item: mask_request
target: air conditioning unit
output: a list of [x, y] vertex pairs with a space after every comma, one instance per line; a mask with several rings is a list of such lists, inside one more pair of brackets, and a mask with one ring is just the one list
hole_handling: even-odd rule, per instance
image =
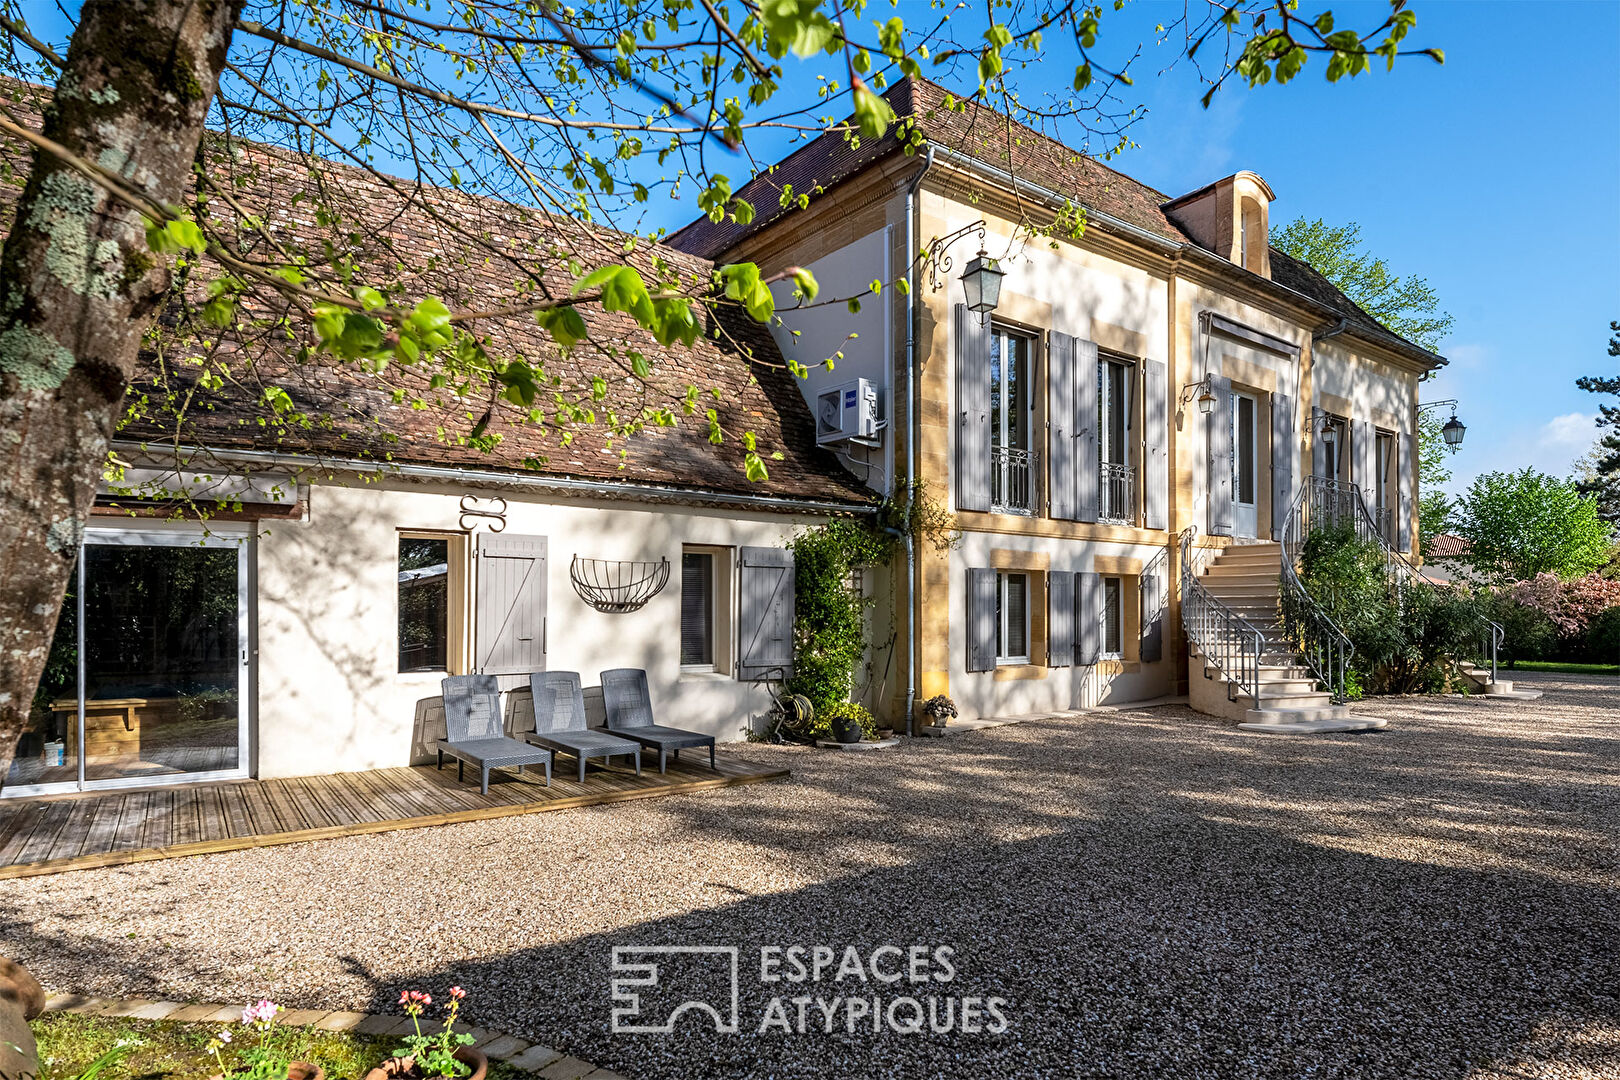
[[849, 382], [825, 389], [818, 393], [816, 409], [817, 443], [822, 445], [844, 441], [860, 441], [875, 442], [882, 426], [879, 417], [877, 388], [867, 379], [857, 379]]

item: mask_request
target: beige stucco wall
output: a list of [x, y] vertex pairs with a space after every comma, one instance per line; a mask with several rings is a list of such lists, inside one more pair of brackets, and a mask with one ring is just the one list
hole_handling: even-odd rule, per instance
[[[458, 499], [467, 489], [317, 485], [310, 490], [308, 521], [275, 523], [257, 541], [257, 775], [269, 777], [393, 767], [429, 758], [427, 747], [442, 734], [442, 714], [435, 710], [440, 674], [397, 672], [397, 541], [401, 530], [459, 531]], [[679, 669], [679, 564], [682, 545], [779, 545], [809, 519], [736, 510], [705, 510], [632, 504], [524, 501], [509, 491], [506, 536], [528, 534], [548, 537], [548, 668], [579, 671], [587, 688], [606, 667], [646, 668], [654, 706], [662, 721], [735, 740], [768, 703], [762, 689], [719, 674], [682, 674]], [[671, 559], [671, 583], [638, 612], [622, 615], [601, 614], [580, 599], [569, 582], [569, 562], [574, 554], [612, 559]]]

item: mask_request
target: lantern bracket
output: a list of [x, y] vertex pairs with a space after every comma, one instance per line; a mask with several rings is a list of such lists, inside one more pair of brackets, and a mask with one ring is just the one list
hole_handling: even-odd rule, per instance
[[982, 249], [986, 236], [986, 221], [981, 219], [951, 233], [944, 237], [932, 240], [927, 249], [924, 257], [929, 265], [929, 278], [931, 291], [936, 291], [945, 286], [954, 267], [954, 262], [948, 253], [948, 248], [959, 239], [976, 232]]

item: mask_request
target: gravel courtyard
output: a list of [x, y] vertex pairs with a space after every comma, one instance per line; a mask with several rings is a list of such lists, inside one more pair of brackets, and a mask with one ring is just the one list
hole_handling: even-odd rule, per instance
[[[1620, 1077], [1620, 681], [1547, 675], [1516, 680], [1548, 692], [1534, 704], [1398, 698], [1360, 707], [1391, 719], [1386, 732], [1294, 738], [1251, 734], [1176, 707], [1058, 717], [865, 755], [741, 745], [727, 754], [792, 766], [792, 781], [712, 793], [0, 883], [3, 946], [55, 990], [206, 1000], [268, 995], [290, 1006], [385, 1011], [403, 987], [467, 987], [470, 1017], [643, 1078], [760, 1077], [1525, 1078]], [[717, 1034], [689, 1015], [672, 1036], [609, 1033], [612, 946], [695, 943], [742, 946], [740, 1034]], [[870, 1021], [827, 1034], [813, 1004], [806, 1033], [758, 1029], [771, 997], [1001, 996], [1007, 1032], [874, 1034]], [[923, 986], [845, 980], [796, 985], [759, 982], [760, 945], [951, 947], [954, 980]]]

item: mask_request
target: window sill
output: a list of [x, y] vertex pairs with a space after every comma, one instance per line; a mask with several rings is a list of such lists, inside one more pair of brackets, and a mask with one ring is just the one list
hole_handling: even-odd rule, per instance
[[1037, 680], [1046, 678], [1050, 670], [1045, 665], [1023, 664], [998, 665], [994, 672], [993, 680], [997, 682], [1025, 680]]
[[712, 667], [683, 667], [679, 670], [678, 681], [733, 681], [729, 673], [720, 671]]

